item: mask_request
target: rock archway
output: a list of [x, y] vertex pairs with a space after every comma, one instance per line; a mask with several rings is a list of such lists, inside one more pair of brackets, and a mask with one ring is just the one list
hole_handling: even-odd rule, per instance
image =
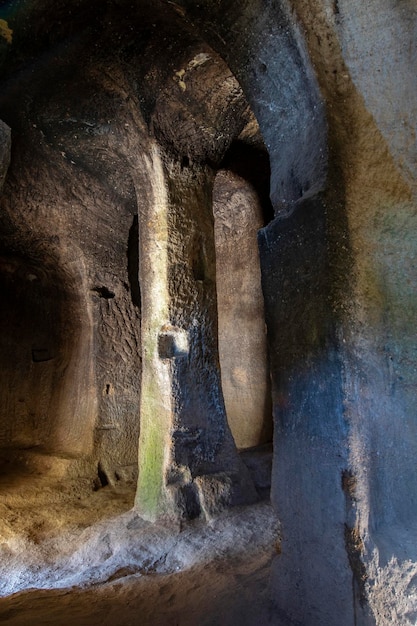
[[62, 264], [58, 269], [49, 249], [45, 259], [34, 258], [30, 259], [15, 255], [4, 255], [0, 260], [2, 304], [0, 312], [2, 333], [1, 344], [2, 397], [0, 414], [1, 434], [0, 438], [3, 460], [13, 463], [14, 456], [23, 450], [31, 453], [76, 456], [88, 453], [92, 447], [91, 408], [95, 400], [89, 395], [88, 383], [91, 379], [91, 328], [82, 293], [78, 285], [73, 282], [71, 275], [64, 275]]

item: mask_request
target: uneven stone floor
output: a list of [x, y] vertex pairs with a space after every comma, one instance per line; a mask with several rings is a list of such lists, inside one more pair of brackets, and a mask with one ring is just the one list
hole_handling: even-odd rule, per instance
[[153, 525], [142, 520], [132, 508], [134, 493], [132, 488], [111, 485], [92, 491], [90, 485], [43, 478], [27, 472], [3, 477], [0, 487], [0, 622], [13, 626], [30, 624], [89, 625], [186, 625], [235, 624], [245, 625], [280, 624], [269, 598], [269, 565], [279, 546], [279, 524], [269, 504], [263, 503], [250, 507], [232, 509], [207, 522], [197, 521], [174, 527]]

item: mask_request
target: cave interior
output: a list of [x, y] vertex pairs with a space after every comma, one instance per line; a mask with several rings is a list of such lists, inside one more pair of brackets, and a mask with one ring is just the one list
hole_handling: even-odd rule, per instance
[[[374, 19], [372, 6], [361, 12], [360, 2], [251, 1], [131, 0], [12, 0], [0, 4], [0, 380], [0, 505], [2, 512], [0, 619], [12, 624], [53, 623], [63, 606], [55, 588], [71, 588], [66, 625], [73, 622], [79, 605], [82, 624], [268, 624], [305, 626], [411, 624], [416, 616], [417, 553], [413, 536], [417, 518], [415, 401], [417, 356], [415, 332], [416, 172], [411, 126], [417, 95], [406, 87], [417, 52], [410, 42], [417, 17], [415, 6], [396, 8], [385, 0], [379, 16], [381, 31], [394, 48], [384, 63], [374, 26], [369, 41], [364, 32]], [[392, 99], [384, 98], [372, 59], [385, 67], [384, 84]], [[133, 598], [134, 612], [119, 612], [127, 593]], [[190, 585], [195, 574], [201, 575], [200, 591]], [[166, 587], [173, 594], [154, 607]], [[39, 598], [38, 614], [31, 613], [33, 597]]]

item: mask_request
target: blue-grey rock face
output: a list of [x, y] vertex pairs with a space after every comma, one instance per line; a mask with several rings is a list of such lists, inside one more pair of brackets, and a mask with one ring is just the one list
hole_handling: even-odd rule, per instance
[[341, 477], [348, 463], [348, 427], [344, 418], [342, 380], [342, 366], [337, 337], [338, 315], [334, 307], [336, 280], [331, 232], [335, 218], [320, 197], [302, 202], [288, 219], [277, 219], [259, 233], [259, 239], [267, 324], [269, 333], [274, 409], [274, 459], [272, 499], [283, 525], [283, 537], [280, 556], [276, 557], [273, 569], [273, 594], [278, 605], [294, 623], [332, 625], [337, 614], [339, 623], [347, 626], [352, 623], [355, 609], [351, 583], [352, 575], [344, 535], [348, 522]]

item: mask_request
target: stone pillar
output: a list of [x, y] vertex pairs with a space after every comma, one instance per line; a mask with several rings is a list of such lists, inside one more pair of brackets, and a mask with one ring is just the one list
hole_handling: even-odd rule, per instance
[[352, 572], [346, 548], [346, 499], [343, 489], [343, 477], [348, 464], [349, 429], [344, 417], [342, 367], [337, 334], [337, 316], [331, 304], [334, 278], [328, 256], [329, 240], [327, 209], [319, 197], [301, 203], [288, 219], [277, 219], [259, 233], [263, 285], [270, 346], [274, 412], [274, 463], [271, 498], [280, 518], [283, 536], [279, 555], [274, 561], [271, 578], [275, 602], [290, 623], [330, 626], [336, 622], [344, 626], [353, 625], [355, 610], [352, 594]]
[[171, 365], [170, 361], [161, 359], [159, 353], [159, 337], [161, 329], [165, 327], [168, 321], [169, 307], [167, 266], [168, 262], [168, 193], [160, 153], [155, 145], [145, 160], [152, 194], [140, 222], [139, 233], [140, 265], [139, 263], [142, 304], [142, 372], [140, 413], [141, 425], [139, 448], [139, 477], [136, 498], [136, 505], [143, 517], [153, 520], [168, 513], [169, 509], [165, 487], [165, 476], [167, 469], [172, 424]]
[[164, 157], [164, 164], [156, 147], [149, 165], [150, 181], [153, 191], [153, 202], [142, 220], [140, 240], [143, 307], [142, 331], [143, 359], [139, 477], [136, 505], [143, 517], [153, 520], [161, 517], [192, 518], [202, 514], [209, 516], [224, 506], [257, 500], [256, 492], [238, 455], [227, 422], [221, 387], [217, 343], [217, 319], [214, 240], [212, 202], [212, 171], [203, 166], [193, 168]]
[[257, 238], [257, 231], [264, 226], [263, 212], [258, 195], [249, 183], [232, 172], [223, 170], [216, 177], [214, 188], [214, 201], [218, 313], [219, 321], [219, 344], [222, 384], [228, 420], [237, 447], [241, 449], [254, 447], [272, 440], [272, 415], [265, 319]]

